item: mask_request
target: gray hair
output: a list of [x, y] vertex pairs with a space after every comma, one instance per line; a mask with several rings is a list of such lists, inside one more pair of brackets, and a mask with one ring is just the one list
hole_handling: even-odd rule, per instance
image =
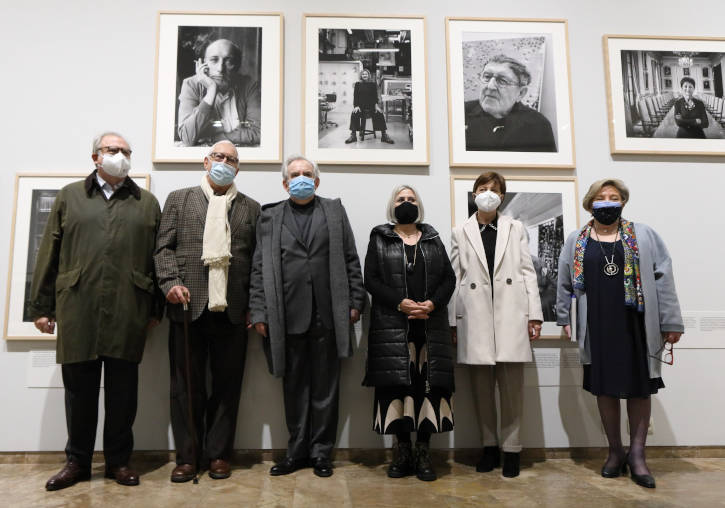
[[419, 212], [415, 223], [422, 223], [424, 219], [424, 209], [422, 201], [419, 194], [414, 187], [406, 184], [402, 184], [395, 187], [388, 201], [386, 211], [387, 215], [387, 219], [390, 223], [397, 224], [398, 222], [395, 216], [395, 212], [396, 204], [395, 206], [396, 199], [399, 193], [406, 189], [412, 191], [416, 199]]
[[320, 171], [317, 163], [301, 155], [295, 154], [288, 157], [284, 162], [281, 167], [282, 176], [284, 181], [288, 181], [288, 168], [290, 164], [296, 161], [301, 160], [306, 162], [311, 165], [314, 171], [315, 178], [319, 178], [320, 175]]
[[210, 155], [215, 152], [215, 147], [220, 144], [227, 143], [231, 145], [235, 150], [237, 157], [239, 156], [238, 150], [236, 145], [232, 142], [228, 140], [220, 140], [212, 145], [209, 150], [207, 157], [208, 157], [212, 156]]
[[128, 144], [130, 149], [130, 144], [123, 135], [113, 131], [107, 131], [100, 134], [93, 139], [92, 146], [92, 153], [96, 153], [100, 151], [103, 138], [107, 136], [115, 136], [120, 138], [124, 140]]
[[507, 64], [516, 77], [518, 81], [519, 86], [527, 86], [531, 81], [531, 76], [525, 65], [521, 62], [511, 57], [501, 54], [492, 57], [484, 64], [483, 69], [490, 63], [494, 63]]

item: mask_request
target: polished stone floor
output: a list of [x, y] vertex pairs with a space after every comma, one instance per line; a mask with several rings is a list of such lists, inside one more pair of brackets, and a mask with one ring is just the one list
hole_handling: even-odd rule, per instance
[[435, 458], [440, 480], [426, 484], [413, 477], [395, 480], [386, 477], [384, 458], [379, 453], [336, 460], [335, 474], [329, 479], [315, 477], [309, 468], [284, 477], [269, 477], [270, 460], [262, 463], [243, 458], [236, 460], [231, 479], [214, 481], [204, 474], [197, 485], [169, 483], [169, 475], [174, 465], [163, 460], [144, 460], [136, 464], [142, 473], [141, 486], [125, 487], [103, 478], [103, 463], [94, 464], [93, 479], [61, 491], [45, 492], [44, 482], [61, 467], [55, 456], [52, 463], [0, 463], [0, 506], [69, 507], [102, 506], [147, 507], [257, 506], [262, 507], [478, 507], [485, 506], [538, 507], [706, 507], [725, 506], [725, 458], [652, 458], [649, 462], [659, 486], [654, 490], [639, 488], [628, 478], [606, 479], [599, 477], [600, 460], [563, 458], [524, 460], [520, 478], [509, 479], [502, 478], [499, 471], [484, 474], [476, 473], [471, 460], [448, 460], [441, 454]]

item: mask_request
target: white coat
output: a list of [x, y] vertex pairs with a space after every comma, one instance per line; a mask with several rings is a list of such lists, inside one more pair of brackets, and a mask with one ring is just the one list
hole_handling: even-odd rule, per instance
[[528, 332], [528, 320], [543, 320], [536, 274], [529, 251], [525, 228], [521, 222], [503, 214], [498, 217], [493, 280], [488, 271], [488, 266], [476, 214], [474, 214], [461, 226], [452, 231], [451, 260], [457, 279], [456, 289], [449, 305], [449, 325], [457, 327], [457, 355], [459, 364], [492, 365], [498, 362], [532, 362], [532, 356]]

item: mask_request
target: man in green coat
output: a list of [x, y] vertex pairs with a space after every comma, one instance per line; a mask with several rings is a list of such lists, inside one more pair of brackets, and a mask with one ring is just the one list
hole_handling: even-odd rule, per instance
[[66, 448], [67, 461], [62, 470], [47, 481], [46, 490], [58, 490], [90, 478], [98, 415], [98, 402], [101, 372], [104, 367], [105, 417], [103, 443], [107, 476], [124, 485], [138, 485], [138, 474], [128, 467], [133, 445], [132, 427], [137, 408], [138, 364], [141, 360], [148, 328], [159, 322], [163, 307], [163, 296], [155, 290], [153, 255], [156, 234], [160, 219], [160, 207], [155, 197], [135, 184], [129, 177], [131, 149], [123, 137], [115, 133], [105, 133], [94, 140], [92, 158], [97, 168], [85, 180], [70, 184], [60, 190], [55, 200], [38, 253], [32, 285], [30, 312], [37, 328], [43, 333], [53, 333], [57, 321], [57, 362], [62, 364], [68, 437]]

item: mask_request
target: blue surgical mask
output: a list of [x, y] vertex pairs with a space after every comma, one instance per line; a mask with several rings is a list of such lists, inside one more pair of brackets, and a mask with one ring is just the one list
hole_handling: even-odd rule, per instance
[[314, 195], [315, 191], [315, 180], [309, 177], [301, 175], [289, 181], [289, 193], [293, 198], [302, 199], [306, 199]]
[[234, 167], [222, 162], [218, 162], [214, 161], [210, 170], [209, 175], [213, 183], [222, 187], [230, 185], [233, 182], [236, 175], [236, 170]]

